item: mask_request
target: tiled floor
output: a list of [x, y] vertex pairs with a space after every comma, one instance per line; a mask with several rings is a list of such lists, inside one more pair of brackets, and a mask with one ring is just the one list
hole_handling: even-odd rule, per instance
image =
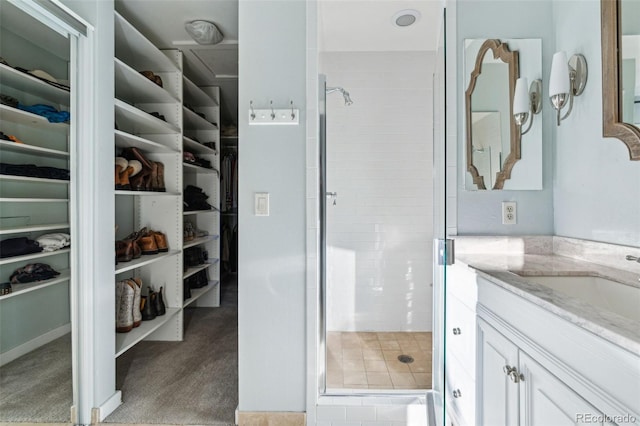
[[[332, 389], [431, 389], [432, 377], [432, 336], [430, 332], [327, 332], [327, 388]], [[398, 361], [398, 355], [409, 355], [414, 358], [413, 362], [408, 364]]]

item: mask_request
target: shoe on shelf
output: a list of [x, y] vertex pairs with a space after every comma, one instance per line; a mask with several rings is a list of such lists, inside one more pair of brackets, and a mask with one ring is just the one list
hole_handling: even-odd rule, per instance
[[116, 332], [121, 333], [125, 333], [131, 331], [133, 327], [133, 306], [135, 294], [135, 286], [129, 279], [124, 281], [118, 281], [116, 284]]
[[116, 254], [116, 258], [117, 262], [128, 262], [141, 256], [141, 251], [139, 246], [135, 240], [129, 239], [119, 240], [115, 242]]
[[169, 251], [167, 239], [166, 235], [164, 233], [156, 231], [150, 231], [150, 232], [153, 236], [159, 253], [160, 252], [167, 252]]
[[143, 255], [154, 255], [159, 253], [159, 250], [154, 235], [147, 232], [139, 239], [139, 245], [141, 249]]

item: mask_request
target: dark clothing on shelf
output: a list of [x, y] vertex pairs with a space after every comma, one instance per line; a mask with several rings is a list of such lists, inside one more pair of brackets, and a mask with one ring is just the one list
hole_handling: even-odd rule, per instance
[[24, 255], [34, 253], [40, 252], [43, 250], [36, 241], [23, 237], [18, 237], [16, 238], [12, 238], [0, 241], [0, 258], [4, 258]]
[[21, 176], [42, 178], [64, 180], [70, 180], [70, 174], [69, 170], [59, 168], [42, 166], [38, 166], [31, 164], [22, 164], [20, 165], [4, 163], [0, 163], [0, 174], [7, 175]]
[[53, 278], [60, 274], [48, 265], [41, 263], [36, 263], [32, 264], [29, 264], [14, 271], [10, 277], [10, 281], [12, 284], [27, 283], [46, 280]]

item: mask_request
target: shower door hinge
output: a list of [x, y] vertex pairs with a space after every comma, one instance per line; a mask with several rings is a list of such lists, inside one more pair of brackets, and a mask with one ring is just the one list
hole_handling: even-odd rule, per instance
[[438, 265], [453, 265], [455, 261], [454, 244], [454, 239], [437, 239], [437, 257]]

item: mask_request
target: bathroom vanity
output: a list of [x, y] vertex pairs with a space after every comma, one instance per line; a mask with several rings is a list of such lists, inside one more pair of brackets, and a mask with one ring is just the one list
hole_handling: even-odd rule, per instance
[[640, 264], [625, 261], [625, 255], [640, 251], [639, 249], [554, 237], [510, 238], [473, 237], [456, 239], [457, 259], [447, 274], [447, 392], [448, 412], [455, 425], [507, 425], [640, 424], [640, 273]]

